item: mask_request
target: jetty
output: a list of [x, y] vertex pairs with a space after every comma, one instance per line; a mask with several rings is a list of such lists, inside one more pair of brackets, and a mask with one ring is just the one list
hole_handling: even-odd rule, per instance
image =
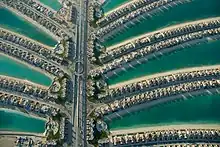
[[214, 29], [210, 29], [196, 32], [172, 38], [167, 40], [161, 41], [155, 44], [147, 46], [143, 48], [133, 52], [127, 55], [125, 55], [113, 61], [96, 68], [96, 69], [90, 71], [90, 75], [92, 78], [100, 76], [102, 76], [104, 79], [109, 78], [115, 75], [117, 75], [121, 72], [133, 67], [144, 62], [146, 62], [150, 59], [153, 59], [158, 56], [162, 56], [171, 52], [175, 51], [188, 47], [188, 48], [193, 45], [197, 45], [206, 42], [213, 40], [216, 40], [220, 38], [220, 28], [216, 28]]
[[215, 144], [220, 143], [220, 130], [219, 125], [211, 124], [206, 125], [206, 124], [184, 124], [182, 125], [174, 125], [151, 127], [138, 128], [122, 130], [111, 131], [111, 133], [108, 138], [99, 141], [101, 147], [102, 146], [108, 145], [113, 147], [114, 146], [121, 146], [119, 147], [128, 146], [141, 146], [143, 145], [150, 146], [166, 144], [170, 144], [191, 143], [211, 143]]
[[130, 53], [131, 52], [132, 52], [150, 45], [152, 45], [161, 41], [162, 41], [173, 38], [183, 35], [195, 32], [207, 30], [212, 28], [213, 29], [220, 27], [220, 17], [216, 17], [214, 18], [204, 19], [196, 21], [189, 22], [177, 25], [172, 26], [159, 30], [142, 35], [131, 39], [127, 40], [115, 45], [108, 47], [105, 49], [105, 53], [100, 56], [99, 58], [102, 63], [106, 63], [117, 58]]

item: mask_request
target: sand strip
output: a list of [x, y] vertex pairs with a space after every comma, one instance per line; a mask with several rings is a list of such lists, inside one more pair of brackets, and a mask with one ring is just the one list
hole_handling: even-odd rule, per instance
[[149, 127], [145, 127], [129, 129], [123, 129], [110, 131], [111, 133], [111, 135], [118, 135], [123, 134], [134, 133], [150, 131], [167, 130], [172, 130], [189, 129], [215, 129], [220, 130], [220, 124], [183, 124], [179, 125], [167, 125], [159, 126]]
[[141, 1], [139, 0], [131, 0], [128, 2], [126, 2], [122, 4], [114, 9], [111, 10], [104, 14], [106, 16], [113, 12], [123, 8], [137, 1]]

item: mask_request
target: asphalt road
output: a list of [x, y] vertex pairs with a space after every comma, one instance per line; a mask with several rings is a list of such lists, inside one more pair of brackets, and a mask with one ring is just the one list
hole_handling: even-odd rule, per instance
[[87, 63], [87, 50], [86, 52], [87, 44], [87, 11], [88, 1], [86, 0], [85, 1], [81, 0], [79, 2], [80, 4], [78, 10], [77, 31], [77, 36], [76, 34], [77, 39], [76, 44], [75, 68], [75, 71], [73, 77], [74, 86], [73, 89], [74, 94], [73, 97], [72, 117], [73, 129], [73, 147], [85, 147], [87, 146], [86, 141], [86, 91]]

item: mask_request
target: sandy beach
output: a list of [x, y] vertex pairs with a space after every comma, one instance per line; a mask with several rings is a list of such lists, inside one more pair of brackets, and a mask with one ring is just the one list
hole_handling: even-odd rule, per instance
[[220, 130], [220, 124], [182, 124], [178, 125], [168, 125], [158, 126], [148, 127], [144, 127], [129, 129], [123, 129], [110, 131], [112, 136], [115, 135], [125, 134], [132, 133], [144, 132], [149, 131], [166, 130], [172, 130], [189, 129], [215, 129]]
[[140, 39], [144, 37], [148, 37], [146, 36], [154, 34], [161, 32], [163, 32], [174, 29], [188, 25], [193, 24], [197, 24], [203, 22], [208, 22], [213, 20], [220, 19], [220, 17], [212, 17], [214, 18], [203, 19], [195, 21], [194, 21], [183, 23], [180, 24], [167, 27], [164, 28], [159, 30], [148, 33], [135, 37], [132, 38], [124, 41], [115, 45], [111, 46], [106, 48], [106, 52], [113, 50], [118, 47], [124, 45], [125, 45], [136, 40]]
[[127, 2], [122, 4], [122, 5], [119, 6], [114, 9], [111, 10], [104, 14], [104, 16], [106, 16], [113, 12], [123, 8], [124, 7], [129, 5], [137, 1], [140, 1], [138, 0], [131, 0]]
[[16, 143], [15, 145], [16, 137], [13, 137], [3, 136], [1, 137], [0, 138], [0, 146], [3, 147], [15, 147]]
[[16, 136], [33, 136], [40, 137], [44, 137], [46, 136], [42, 133], [36, 133], [24, 132], [20, 132], [6, 131], [0, 131], [0, 135]]
[[210, 65], [212, 66], [207, 66], [195, 67], [185, 68], [177, 70], [173, 70], [166, 72], [159, 73], [151, 75], [141, 77], [132, 79], [133, 80], [127, 80], [129, 81], [122, 82], [112, 85], [109, 86], [109, 89], [112, 89], [125, 86], [126, 85], [139, 82], [145, 80], [154, 78], [164, 76], [168, 76], [168, 75], [181, 73], [188, 72], [203, 70], [213, 69], [220, 68], [220, 65]]
[[2, 111], [14, 113], [18, 114], [31, 118], [39, 119], [42, 120], [46, 122], [48, 120], [46, 118], [40, 117], [36, 115], [34, 115], [28, 114], [23, 112], [8, 108], [4, 108], [0, 107], [0, 111]]

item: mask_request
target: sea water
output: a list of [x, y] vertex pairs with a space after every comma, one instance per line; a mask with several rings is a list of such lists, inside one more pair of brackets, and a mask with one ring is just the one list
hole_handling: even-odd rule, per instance
[[46, 121], [32, 117], [30, 117], [26, 115], [19, 112], [20, 113], [4, 110], [0, 110], [0, 130], [9, 131], [29, 132], [34, 133], [43, 133], [45, 129], [45, 125]]
[[38, 71], [31, 68], [24, 64], [22, 64], [6, 56], [0, 54], [0, 75], [2, 75], [14, 77], [16, 78], [28, 80], [32, 82], [46, 86], [50, 86], [51, 82], [52, 84], [52, 79], [50, 78], [46, 75]]
[[157, 73], [164, 72], [171, 70], [175, 70], [188, 67], [202, 66], [220, 64], [220, 41], [213, 41], [215, 42], [210, 42], [206, 44], [201, 44], [197, 46], [194, 46], [190, 48], [181, 49], [181, 50], [170, 54], [164, 55], [155, 59], [149, 60], [151, 61], [146, 62], [127, 70], [128, 71], [124, 71], [117, 76], [113, 77], [108, 80], [108, 84], [112, 85], [120, 82], [130, 80], [130, 79], [148, 75]]
[[219, 93], [214, 95], [199, 96], [186, 100], [176, 101], [158, 105], [149, 109], [144, 110], [130, 115], [125, 116], [121, 119], [115, 119], [108, 123], [110, 130], [121, 129], [140, 127], [155, 126], [167, 125], [184, 124], [193, 124], [198, 123], [202, 124], [213, 123], [219, 123], [220, 125], [220, 97]]
[[57, 41], [55, 40], [32, 24], [24, 19], [20, 17], [19, 17], [13, 13], [6, 9], [0, 7], [0, 17], [1, 15], [0, 23], [0, 27], [2, 27], [6, 29], [8, 29], [12, 31], [28, 37], [32, 39], [40, 42], [46, 45], [54, 47], [57, 43]]
[[172, 8], [162, 13], [162, 12], [151, 18], [152, 19], [147, 19], [138, 24], [136, 24], [133, 28], [129, 29], [122, 33], [117, 35], [113, 39], [103, 43], [105, 44], [103, 45], [110, 46], [120, 42], [130, 38], [132, 38], [138, 35], [142, 35], [142, 34], [160, 29], [173, 25], [174, 25], [191, 21], [194, 21], [211, 17], [215, 17], [220, 16], [220, 10], [219, 8], [220, 4], [220, 0], [192, 0], [192, 2], [179, 5]]
[[104, 13], [108, 13], [106, 12], [110, 11], [115, 8], [123, 4], [124, 3], [128, 2], [130, 0], [105, 0], [105, 4], [104, 2], [102, 9], [103, 7]]
[[57, 1], [59, 0], [39, 0], [40, 2], [48, 6], [57, 11], [63, 6]]

